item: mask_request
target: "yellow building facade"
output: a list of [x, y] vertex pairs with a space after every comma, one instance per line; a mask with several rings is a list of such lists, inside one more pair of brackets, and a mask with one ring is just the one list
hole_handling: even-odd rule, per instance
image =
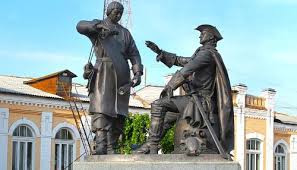
[[[84, 152], [81, 141], [80, 135], [75, 122], [68, 102], [62, 97], [34, 87], [25, 83], [27, 81], [33, 79], [20, 77], [4, 76], [0, 76], [0, 151], [0, 169], [26, 170], [45, 169], [52, 170], [65, 168]], [[69, 78], [69, 71], [62, 71], [50, 77], [58, 77], [63, 74]], [[46, 77], [39, 81], [47, 81]], [[82, 102], [85, 107], [87, 102]], [[69, 170], [73, 168], [69, 165]], [[60, 81], [56, 81], [57, 85]]]
[[[81, 140], [82, 124], [83, 124], [90, 139], [93, 137], [89, 135], [90, 131], [88, 125], [91, 117], [82, 115], [82, 122], [76, 123], [66, 96], [64, 96], [59, 85], [70, 83], [72, 88], [68, 85], [69, 94], [76, 97], [80, 100], [78, 108], [83, 112], [88, 109], [88, 102], [87, 89], [83, 86], [72, 83], [71, 78], [75, 75], [67, 70], [65, 70], [41, 78], [35, 79], [21, 77], [5, 76], [0, 76], [0, 169], [17, 170], [23, 169], [28, 170], [40, 169], [45, 170], [66, 169], [71, 170], [73, 167], [68, 165], [86, 152], [87, 148]], [[275, 96], [276, 92], [272, 89], [267, 89], [263, 91], [261, 96], [254, 96], [247, 94], [247, 87], [241, 84], [233, 87], [233, 94], [235, 131], [235, 148], [233, 152], [234, 159], [240, 163], [242, 169], [253, 170], [295, 170], [297, 166], [297, 117], [275, 112], [274, 108], [275, 104]], [[161, 86], [146, 86], [131, 96], [129, 111], [133, 113], [149, 113], [151, 102], [157, 99], [163, 87]], [[49, 78], [52, 84], [46, 88], [39, 88], [39, 84], [45, 84]], [[178, 94], [181, 90], [177, 90], [174, 94]]]
[[235, 93], [233, 94], [235, 117], [235, 148], [234, 152], [235, 158], [241, 165], [242, 169], [251, 170], [293, 170], [297, 169], [297, 117], [281, 113], [277, 113], [275, 110], [275, 99], [276, 91], [273, 89], [267, 89], [263, 90], [261, 96], [253, 96], [247, 94], [247, 87], [241, 84], [233, 87]]

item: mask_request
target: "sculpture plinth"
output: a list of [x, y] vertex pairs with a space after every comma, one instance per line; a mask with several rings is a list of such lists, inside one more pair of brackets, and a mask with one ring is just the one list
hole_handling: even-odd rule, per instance
[[74, 170], [119, 170], [117, 169], [126, 170], [153, 170], [162, 170], [166, 169], [175, 170], [192, 170], [196, 169], [205, 170], [241, 170], [240, 166], [238, 162], [230, 161], [221, 158], [221, 156], [217, 154], [203, 154], [197, 157], [190, 157], [183, 154], [160, 154], [158, 155], [106, 155], [86, 156], [82, 161], [74, 163]]

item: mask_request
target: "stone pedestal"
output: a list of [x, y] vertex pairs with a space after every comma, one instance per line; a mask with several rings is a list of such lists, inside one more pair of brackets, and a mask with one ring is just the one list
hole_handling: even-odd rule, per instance
[[160, 154], [158, 155], [110, 155], [90, 156], [86, 156], [83, 161], [77, 162], [74, 163], [74, 170], [192, 170], [196, 169], [203, 170], [241, 170], [240, 166], [238, 162], [230, 161], [221, 158], [220, 155], [214, 154], [208, 154], [202, 155], [195, 157], [191, 157], [181, 154]]

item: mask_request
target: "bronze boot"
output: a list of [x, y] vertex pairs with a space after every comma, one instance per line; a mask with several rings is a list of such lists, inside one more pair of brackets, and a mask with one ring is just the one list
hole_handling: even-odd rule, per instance
[[163, 130], [164, 122], [164, 114], [159, 112], [155, 113], [151, 113], [151, 123], [149, 132], [149, 136], [146, 143], [143, 144], [140, 148], [133, 152], [133, 153], [138, 154], [158, 154], [158, 145], [161, 139]]
[[96, 132], [96, 138], [95, 142], [96, 144], [95, 151], [95, 155], [103, 155], [107, 154], [107, 131], [103, 130], [99, 130], [97, 131]]

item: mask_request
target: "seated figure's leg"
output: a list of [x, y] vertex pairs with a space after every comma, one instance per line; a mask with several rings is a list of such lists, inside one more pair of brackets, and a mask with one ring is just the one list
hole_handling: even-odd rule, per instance
[[163, 131], [161, 137], [161, 139], [165, 136], [167, 131], [172, 127], [173, 127], [179, 117], [180, 113], [171, 112], [167, 112], [164, 119], [165, 119], [164, 122]]
[[147, 153], [153, 154], [157, 154], [158, 150], [158, 145], [161, 139], [163, 133], [164, 119], [167, 111], [169, 111], [178, 112], [177, 108], [174, 103], [166, 98], [162, 98], [153, 102], [151, 106], [151, 123], [149, 132], [149, 136], [146, 143], [135, 152], [136, 153], [149, 154]]

